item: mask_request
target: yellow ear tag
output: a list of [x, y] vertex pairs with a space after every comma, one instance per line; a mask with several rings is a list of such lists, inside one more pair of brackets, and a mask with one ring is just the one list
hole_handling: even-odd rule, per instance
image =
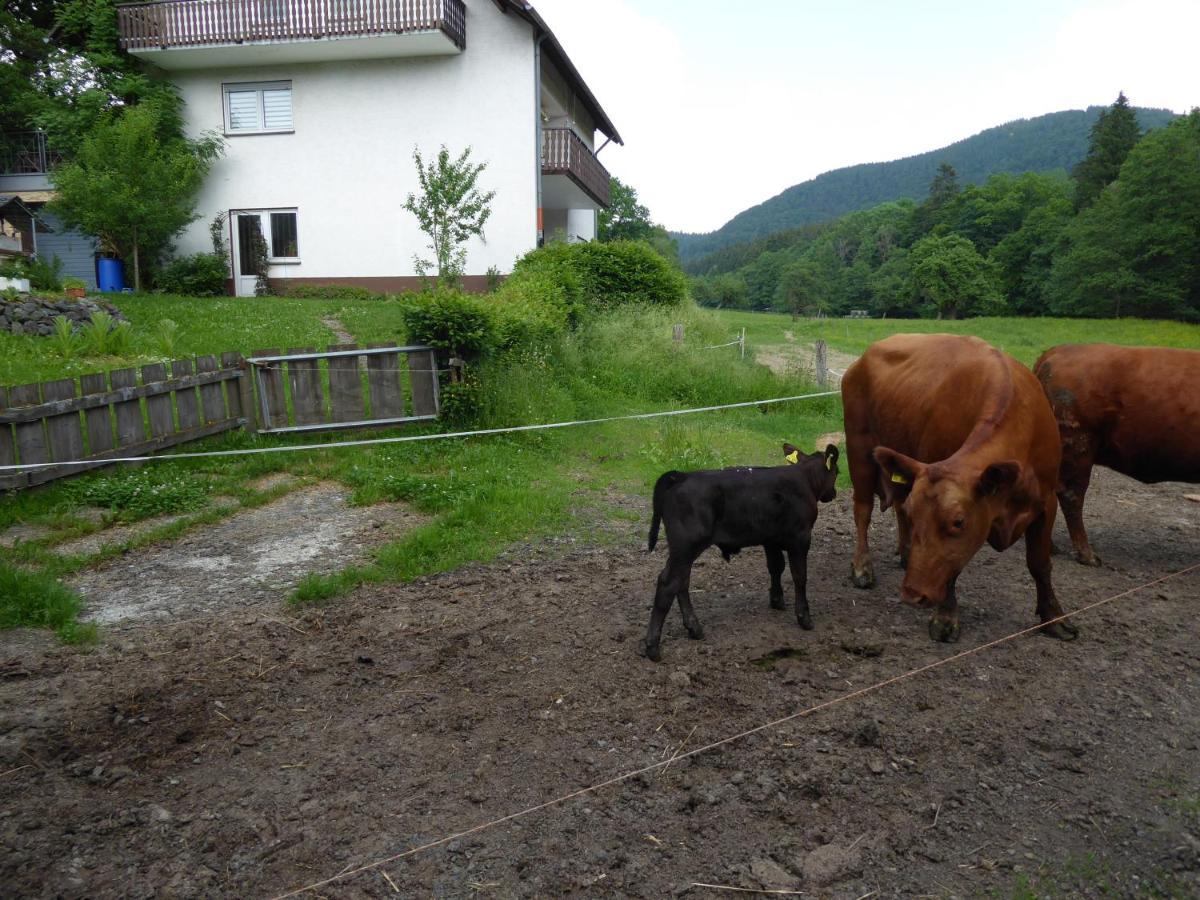
[[785, 456], [785, 458], [789, 463], [794, 464], [798, 463], [799, 451], [795, 450]]
[[892, 473], [891, 478], [891, 482], [899, 484], [909, 484], [908, 479], [899, 473]]
[[832, 461], [832, 457], [827, 456], [825, 459], [825, 466], [827, 470], [832, 471], [833, 466]]

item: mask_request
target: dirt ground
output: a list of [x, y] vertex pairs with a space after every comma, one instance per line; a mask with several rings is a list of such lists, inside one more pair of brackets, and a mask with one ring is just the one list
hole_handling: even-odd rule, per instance
[[[790, 613], [769, 610], [762, 552], [747, 551], [726, 565], [713, 551], [697, 567], [692, 588], [707, 640], [690, 642], [672, 613], [658, 666], [637, 655], [661, 554], [645, 555], [641, 525], [614, 547], [588, 546], [584, 534], [516, 551], [500, 562], [405, 585], [364, 588], [324, 609], [289, 618], [277, 599], [213, 612], [198, 621], [110, 625], [93, 651], [61, 647], [29, 631], [0, 635], [0, 879], [5, 897], [271, 897], [743, 731], [1033, 624], [1034, 597], [1021, 551], [982, 551], [959, 581], [964, 637], [959, 645], [932, 644], [921, 612], [898, 605], [891, 518], [872, 527], [881, 586], [867, 593], [848, 586], [852, 523], [845, 492], [821, 513], [810, 560], [810, 595], [817, 629], [802, 633]], [[1076, 619], [1082, 636], [1069, 645], [1031, 635], [647, 774], [319, 888], [323, 897], [719, 896], [709, 885], [799, 891], [818, 897], [1038, 895], [1195, 896], [1200, 890], [1200, 656], [1196, 620], [1200, 571], [1149, 588]], [[1092, 570], [1057, 556], [1054, 581], [1068, 609], [1109, 596], [1200, 561], [1200, 504], [1185, 501], [1181, 485], [1145, 486], [1099, 471], [1087, 509], [1092, 539], [1106, 566]]]

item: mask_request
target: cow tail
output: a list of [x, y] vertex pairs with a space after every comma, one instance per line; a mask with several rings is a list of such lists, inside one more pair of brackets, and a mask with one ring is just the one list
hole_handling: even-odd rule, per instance
[[686, 478], [686, 474], [678, 471], [670, 471], [660, 476], [655, 485], [653, 493], [653, 509], [652, 520], [648, 537], [648, 552], [653, 551], [657, 543], [662, 516], [662, 508], [667, 492], [674, 486], [683, 482]]

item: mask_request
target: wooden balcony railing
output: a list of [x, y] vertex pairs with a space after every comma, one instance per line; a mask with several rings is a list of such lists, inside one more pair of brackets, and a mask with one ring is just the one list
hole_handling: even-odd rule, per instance
[[332, 37], [361, 37], [441, 30], [461, 51], [466, 45], [466, 12], [463, 0], [166, 0], [118, 6], [118, 19], [121, 47], [128, 51], [193, 47], [263, 41], [299, 41]]
[[543, 129], [542, 164], [542, 174], [562, 174], [569, 177], [598, 203], [606, 209], [610, 203], [610, 174], [584, 142], [570, 128]]
[[23, 175], [48, 173], [52, 167], [62, 161], [60, 154], [48, 144], [45, 134], [40, 131], [0, 133], [0, 175]]

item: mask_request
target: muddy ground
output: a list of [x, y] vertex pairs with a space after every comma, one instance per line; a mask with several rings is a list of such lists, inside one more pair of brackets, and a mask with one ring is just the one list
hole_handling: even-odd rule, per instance
[[[846, 493], [821, 513], [810, 562], [814, 632], [800, 632], [791, 613], [769, 610], [762, 553], [749, 550], [727, 565], [711, 552], [694, 572], [694, 596], [708, 639], [689, 642], [673, 613], [658, 666], [636, 655], [661, 554], [644, 555], [641, 525], [616, 547], [587, 546], [586, 535], [522, 549], [502, 561], [402, 586], [371, 587], [294, 618], [274, 599], [188, 622], [111, 625], [94, 651], [62, 648], [27, 632], [0, 636], [0, 884], [6, 897], [259, 897], [279, 894], [751, 728], [1033, 624], [1034, 599], [1020, 549], [1000, 555], [984, 548], [959, 581], [964, 637], [956, 647], [928, 641], [924, 614], [895, 604], [900, 576], [891, 559], [891, 521], [872, 528], [881, 586], [867, 593], [848, 586], [852, 525]], [[718, 896], [707, 884], [806, 892], [811, 897], [1014, 895], [1028, 886], [1041, 895], [1196, 895], [1200, 890], [1200, 645], [1197, 641], [1198, 570], [1076, 618], [1082, 636], [1072, 644], [1028, 636], [656, 771], [319, 888], [320, 896]], [[1143, 486], [1101, 471], [1088, 504], [1091, 536], [1106, 566], [1090, 570], [1058, 556], [1054, 580], [1067, 607], [1079, 607], [1200, 561], [1200, 504], [1185, 501], [1180, 485]]]

